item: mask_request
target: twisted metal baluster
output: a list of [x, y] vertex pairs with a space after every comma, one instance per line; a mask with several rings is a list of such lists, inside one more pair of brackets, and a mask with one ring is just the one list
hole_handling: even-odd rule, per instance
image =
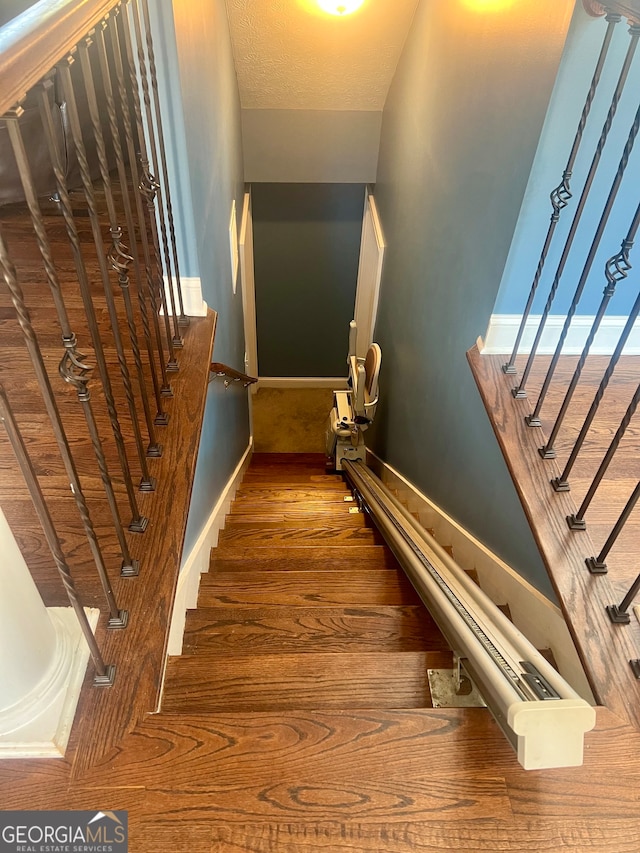
[[104, 687], [113, 685], [116, 669], [114, 665], [106, 665], [96, 641], [85, 611], [80, 602], [73, 578], [64, 554], [35, 472], [3, 386], [0, 383], [0, 420], [4, 425], [19, 466], [21, 470], [60, 577], [85, 639], [96, 671], [93, 681], [94, 685]]
[[[125, 50], [130, 79], [130, 89], [132, 96], [138, 141], [140, 147], [138, 156], [141, 172], [140, 180], [137, 186], [147, 205], [148, 220], [152, 238], [152, 243], [157, 279], [157, 291], [162, 305], [169, 358], [166, 368], [169, 371], [176, 371], [180, 368], [175, 355], [174, 344], [169, 321], [169, 310], [164, 286], [160, 248], [154, 205], [156, 180], [149, 170], [149, 163], [144, 150], [145, 140], [141, 104], [138, 89], [138, 85], [131, 33], [126, 8], [124, 13], [119, 16], [122, 26]], [[172, 296], [172, 287], [169, 291]]]
[[[125, 307], [125, 313], [134, 360], [149, 439], [146, 456], [160, 457], [162, 452], [155, 435], [155, 430], [150, 408], [139, 346], [130, 293], [129, 266], [133, 259], [122, 242], [122, 230], [118, 223], [109, 170], [108, 158], [103, 134], [90, 59], [89, 48], [93, 41], [92, 34], [78, 45], [85, 89], [107, 206], [112, 244], [107, 256], [113, 270], [117, 273]], [[109, 93], [105, 92], [111, 130], [117, 137], [117, 125], [113, 100]], [[119, 330], [115, 333], [116, 341], [120, 337]]]
[[608, 304], [615, 292], [617, 283], [626, 279], [631, 268], [629, 256], [640, 222], [640, 203], [628, 232], [621, 245], [620, 251], [606, 262], [605, 269], [605, 274], [607, 282], [600, 305], [561, 407], [547, 442], [539, 451], [543, 458], [555, 458], [556, 454], [553, 446], [576, 388], [599, 326], [606, 312]]
[[[590, 192], [606, 141], [612, 125], [637, 46], [640, 35], [640, 27], [632, 25], [629, 30], [631, 39], [611, 102], [584, 185], [552, 284], [550, 291], [520, 383], [512, 392], [515, 398], [527, 397], [525, 388], [558, 287]], [[539, 426], [539, 419], [526, 418], [529, 426]]]
[[156, 67], [149, 9], [147, 0], [141, 0], [146, 38], [147, 51], [152, 87], [159, 147], [161, 161], [164, 192], [163, 196], [165, 201], [176, 280], [178, 301], [180, 314], [178, 320], [180, 325], [185, 326], [189, 325], [190, 320], [184, 311], [183, 296], [179, 269], [176, 239], [165, 146]]
[[126, 0], [131, 9], [137, 46], [138, 67], [140, 72], [140, 81], [142, 85], [143, 99], [145, 106], [146, 124], [154, 174], [154, 197], [158, 198], [157, 216], [160, 226], [162, 238], [162, 245], [169, 298], [174, 328], [173, 345], [178, 348], [183, 346], [175, 303], [171, 262], [164, 212], [162, 189], [157, 177], [160, 173], [156, 137], [153, 118], [147, 69], [139, 12], [136, 0]]
[[534, 412], [525, 419], [530, 426], [540, 426], [540, 412], [561, 354], [564, 343], [588, 278], [598, 249], [625, 172], [640, 126], [640, 105], [639, 105], [611, 188], [604, 208], [585, 263], [555, 351], [546, 375]]
[[[32, 174], [24, 146], [19, 123], [15, 117], [6, 119], [6, 124], [37, 241], [62, 332], [62, 339], [65, 351], [59, 366], [59, 372], [63, 379], [74, 387], [83, 410], [94, 452], [97, 461], [123, 559], [121, 573], [126, 576], [138, 573], [138, 564], [132, 560], [124, 532], [91, 402], [89, 386], [91, 368], [85, 362], [85, 357], [77, 352], [77, 340], [70, 323], [40, 208], [36, 197]], [[48, 100], [48, 92], [52, 84], [50, 80], [39, 87], [38, 96], [41, 103]], [[56, 159], [56, 152], [51, 152], [54, 171], [59, 172], [60, 164]], [[51, 127], [45, 131], [49, 144]]]
[[[147, 290], [151, 307], [154, 335], [159, 358], [162, 382], [160, 394], [166, 397], [173, 396], [167, 375], [162, 338], [158, 316], [159, 312], [155, 289], [145, 215], [139, 188], [140, 180], [138, 170], [129, 100], [125, 83], [124, 69], [118, 30], [117, 17], [121, 10], [116, 6], [108, 23], [108, 27], [111, 39], [111, 48], [117, 78], [120, 112], [122, 117], [128, 157], [133, 183], [133, 191], [143, 252]], [[149, 324], [146, 302], [141, 293], [143, 282], [139, 279], [139, 298], [141, 315], [146, 338], [150, 341]], [[168, 415], [159, 403], [156, 423], [163, 424], [168, 423]], [[138, 104], [136, 110], [140, 110], [137, 88], [132, 90], [132, 100]], [[149, 357], [153, 363], [154, 359], [150, 350]], [[137, 243], [133, 238], [132, 246]]]
[[34, 369], [70, 485], [96, 567], [109, 610], [108, 628], [125, 628], [128, 619], [127, 612], [118, 609], [104, 561], [77, 472], [75, 464], [44, 362], [42, 354], [18, 280], [15, 268], [10, 257], [0, 228], [0, 270], [8, 288]]
[[556, 491], [569, 491], [568, 477], [571, 471], [601, 402], [627, 341], [633, 330], [636, 321], [640, 313], [640, 293], [632, 308], [600, 384], [576, 441], [562, 473], [558, 478], [554, 478], [551, 482]]
[[607, 451], [583, 501], [577, 512], [567, 517], [567, 521], [571, 529], [578, 530], [586, 530], [586, 524], [584, 516], [611, 462], [635, 412], [640, 401], [640, 384], [636, 390]]
[[100, 221], [85, 148], [70, 71], [70, 64], [74, 58], [69, 57], [58, 66], [61, 77], [64, 96], [67, 103], [69, 123], [80, 170], [95, 245], [102, 283], [113, 333], [117, 356], [131, 420], [138, 459], [142, 472], [142, 477], [139, 487], [141, 491], [154, 491], [156, 481], [150, 476], [142, 440], [131, 381], [118, 324], [118, 319], [106, 259], [106, 254], [101, 231]]
[[[624, 526], [636, 504], [640, 496], [640, 483], [638, 483], [635, 488], [603, 547], [597, 557], [590, 557], [585, 560], [586, 564], [592, 574], [601, 574], [607, 572], [606, 557], [615, 543]], [[624, 601], [619, 610], [626, 610], [630, 602]]]
[[507, 375], [516, 373], [515, 362], [534, 299], [561, 212], [568, 204], [572, 196], [570, 180], [575, 162], [582, 140], [584, 131], [611, 42], [615, 25], [622, 19], [620, 14], [609, 13], [606, 18], [608, 25], [578, 126], [566, 167], [563, 172], [561, 182], [550, 194], [552, 213], [546, 237], [517, 335], [510, 359], [502, 368]]
[[[164, 411], [160, 386], [158, 380], [151, 338], [149, 322], [140, 264], [135, 227], [129, 195], [128, 182], [119, 132], [110, 71], [104, 35], [107, 24], [106, 20], [97, 32], [96, 39], [101, 73], [108, 109], [111, 139], [115, 156], [129, 238], [130, 248], [137, 284], [138, 299], [157, 410], [154, 420], [154, 424], [163, 425], [167, 424], [167, 416]], [[137, 336], [128, 289], [128, 279], [120, 280], [120, 268], [116, 267], [125, 300], [130, 339], [137, 344]], [[139, 380], [144, 383], [144, 376], [139, 367]], [[118, 235], [117, 249], [123, 249]], [[112, 265], [118, 265], [118, 259], [112, 257]], [[136, 367], [141, 359], [138, 351]], [[126, 265], [122, 275], [126, 275]]]

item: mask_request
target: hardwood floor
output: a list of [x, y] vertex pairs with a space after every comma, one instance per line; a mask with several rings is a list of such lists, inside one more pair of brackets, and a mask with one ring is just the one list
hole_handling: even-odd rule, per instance
[[[542, 430], [525, 426], [524, 417], [533, 408], [530, 400], [514, 400], [511, 394], [513, 378], [502, 373], [501, 366], [504, 359], [497, 356], [481, 356], [475, 347], [469, 354], [470, 363], [490, 419], [565, 615], [596, 697], [610, 709], [640, 728], [640, 681], [635, 679], [627, 661], [640, 657], [640, 625], [633, 615], [629, 625], [613, 625], [606, 614], [605, 607], [619, 601], [638, 571], [638, 514], [624, 531], [625, 550], [611, 553], [609, 575], [590, 575], [584, 563], [586, 557], [597, 553], [603, 541], [594, 542], [592, 536], [617, 514], [617, 508], [608, 506], [602, 495], [588, 512], [586, 532], [570, 531], [565, 518], [576, 511], [576, 502], [582, 495], [579, 485], [569, 492], [555, 493], [549, 481], [559, 474], [572, 444], [564, 432], [557, 446], [559, 459], [543, 460], [537, 451], [552, 421], [543, 420]], [[638, 359], [626, 359], [623, 363], [619, 382], [610, 388], [609, 402], [598, 419], [599, 431], [590, 437], [587, 458], [577, 466], [576, 475], [584, 477], [589, 468], [596, 468], [638, 382], [633, 368]], [[640, 452], [637, 445], [637, 426], [630, 431], [628, 452], [613, 467], [605, 495], [623, 506], [628, 496], [628, 476], [639, 477]], [[567, 431], [575, 435], [581, 424], [607, 360], [598, 357], [585, 374], [579, 404], [575, 410], [570, 409]], [[562, 381], [572, 375], [574, 359], [569, 359], [559, 372], [559, 383], [544, 411], [546, 418], [554, 418], [563, 396]], [[544, 363], [530, 382], [533, 390], [544, 375]]]
[[[259, 853], [334, 851], [480, 851], [636, 853], [640, 846], [637, 791], [640, 780], [640, 734], [608, 709], [599, 708], [597, 729], [587, 736], [584, 767], [558, 771], [524, 772], [487, 709], [433, 709], [429, 705], [424, 668], [429, 660], [451, 660], [444, 640], [401, 577], [387, 548], [379, 543], [343, 547], [340, 538], [314, 547], [315, 535], [290, 547], [261, 537], [256, 523], [253, 537], [226, 539], [213, 551], [210, 572], [202, 576], [200, 609], [188, 613], [183, 657], [169, 659], [161, 712], [129, 718], [125, 732], [102, 751], [82, 744], [87, 731], [99, 740], [101, 730], [90, 723], [96, 711], [85, 704], [77, 720], [76, 748], [63, 760], [0, 763], [0, 808], [89, 808], [128, 809], [132, 853], [240, 851]], [[232, 509], [267, 506], [270, 492], [302, 509], [305, 500], [332, 505], [341, 526], [345, 523], [344, 484], [336, 477], [328, 490], [320, 460], [255, 456]], [[347, 575], [363, 596], [360, 603], [337, 601], [348, 590]], [[310, 513], [307, 529], [328, 527], [327, 514]], [[386, 581], [385, 603], [378, 602]], [[350, 518], [356, 530], [362, 519]]]

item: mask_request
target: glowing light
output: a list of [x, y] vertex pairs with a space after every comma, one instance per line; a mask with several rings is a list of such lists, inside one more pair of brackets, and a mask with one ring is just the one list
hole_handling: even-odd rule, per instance
[[317, 0], [318, 5], [321, 9], [329, 14], [337, 16], [344, 16], [354, 12], [363, 5], [364, 0]]
[[469, 10], [475, 12], [485, 12], [490, 13], [503, 11], [508, 9], [515, 5], [516, 0], [463, 0], [463, 6]]

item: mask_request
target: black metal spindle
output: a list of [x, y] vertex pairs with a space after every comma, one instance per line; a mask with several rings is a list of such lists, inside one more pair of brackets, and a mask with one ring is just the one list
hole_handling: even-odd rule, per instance
[[[599, 563], [606, 566], [604, 559], [622, 530], [628, 518], [640, 497], [640, 481], [636, 486], [625, 507], [600, 555], [595, 559]], [[629, 590], [619, 605], [616, 604], [607, 606], [606, 610], [612, 622], [625, 624], [630, 622], [628, 610], [640, 590], [640, 573], [634, 581]]]
[[571, 529], [584, 530], [586, 526], [584, 516], [613, 458], [634, 414], [640, 401], [640, 384], [637, 388], [605, 455], [584, 499], [576, 514], [567, 517], [567, 521]]
[[[162, 396], [156, 368], [150, 329], [135, 226], [129, 194], [128, 179], [118, 125], [112, 80], [104, 34], [107, 24], [106, 20], [97, 31], [96, 38], [101, 75], [108, 106], [111, 140], [115, 156], [129, 240], [130, 249], [137, 285], [138, 302], [154, 392], [156, 406], [155, 425], [163, 425], [167, 424], [167, 416], [164, 410]], [[127, 313], [128, 323], [133, 311], [129, 309]], [[130, 328], [130, 336], [133, 334]]]
[[84, 143], [70, 71], [72, 56], [58, 65], [68, 112], [69, 123], [80, 170], [97, 256], [101, 279], [112, 329], [117, 357], [130, 416], [138, 459], [142, 472], [142, 477], [139, 487], [141, 491], [154, 491], [156, 481], [150, 476], [143, 444], [132, 385], [119, 329], [117, 313], [107, 265], [107, 258], [101, 230], [101, 226]]
[[89, 279], [82, 252], [80, 238], [73, 214], [72, 205], [66, 183], [62, 156], [55, 133], [53, 117], [49, 101], [46, 97], [46, 84], [38, 92], [40, 110], [50, 162], [55, 176], [59, 203], [64, 220], [74, 261], [75, 269], [99, 373], [104, 392], [105, 402], [123, 476], [129, 504], [132, 514], [129, 530], [136, 533], [144, 532], [148, 524], [148, 519], [141, 514], [138, 506], [124, 440], [116, 408], [109, 372], [99, 331], [98, 323], [92, 299]]
[[152, 36], [148, 0], [141, 0], [146, 38], [147, 51], [153, 96], [159, 147], [162, 169], [163, 197], [165, 202], [171, 247], [176, 280], [178, 301], [180, 314], [178, 318], [179, 324], [184, 326], [189, 325], [189, 318], [184, 311], [183, 296], [180, 276], [175, 228], [168, 171], [161, 109], [160, 103], [155, 54]]
[[145, 148], [145, 138], [141, 103], [139, 94], [131, 31], [125, 7], [119, 16], [122, 26], [123, 39], [130, 79], [130, 89], [132, 97], [139, 148], [138, 159], [140, 166], [140, 178], [137, 188], [146, 204], [149, 226], [151, 232], [154, 261], [157, 278], [157, 294], [162, 305], [169, 359], [165, 368], [172, 373], [180, 368], [175, 354], [174, 345], [169, 319], [169, 312], [163, 277], [163, 272], [154, 200], [157, 183], [154, 176], [150, 173], [149, 164]]
[[[633, 24], [629, 30], [631, 39], [611, 102], [584, 185], [563, 250], [541, 318], [536, 334], [535, 339], [519, 384], [513, 391], [514, 398], [526, 397], [525, 386], [532, 368], [542, 336], [581, 219], [597, 170], [605, 144], [607, 140], [630, 69], [640, 35], [640, 26]], [[539, 418], [530, 416], [526, 419], [529, 426], [540, 426]]]
[[[43, 218], [37, 199], [31, 170], [24, 145], [18, 119], [18, 110], [10, 116], [5, 116], [6, 124], [37, 241], [62, 333], [62, 340], [65, 351], [58, 370], [63, 379], [74, 387], [84, 415], [111, 513], [115, 531], [123, 557], [121, 572], [124, 576], [138, 574], [138, 564], [131, 557], [126, 539], [93, 410], [89, 386], [91, 369], [85, 362], [85, 357], [77, 351], [77, 340], [70, 323]], [[48, 107], [48, 92], [52, 85], [49, 79], [38, 90], [40, 103], [46, 102]], [[58, 175], [61, 165], [59, 161], [54, 162], [57, 152], [53, 152], [52, 165]], [[52, 127], [46, 130], [47, 142], [50, 142]]]
[[[112, 54], [116, 75], [120, 112], [122, 119], [129, 163], [133, 184], [133, 192], [142, 246], [145, 271], [145, 281], [138, 279], [140, 311], [146, 339], [151, 347], [149, 354], [150, 362], [155, 362], [150, 341], [150, 330], [146, 301], [141, 294], [145, 282], [151, 308], [154, 336], [160, 364], [162, 386], [159, 390], [160, 395], [167, 397], [172, 396], [172, 391], [168, 380], [161, 332], [160, 328], [158, 303], [156, 297], [146, 220], [139, 187], [141, 182], [139, 174], [129, 98], [125, 82], [125, 76], [118, 27], [119, 7], [115, 7], [108, 23]], [[162, 402], [158, 402], [158, 393], [156, 388], [156, 401], [158, 409], [156, 421], [159, 425], [168, 423], [169, 416], [163, 409]], [[140, 112], [139, 98], [137, 88], [132, 88], [131, 95], [133, 102], [138, 104], [134, 111]]]
[[0, 383], [0, 420], [3, 424], [25, 481], [60, 577], [85, 639], [96, 671], [93, 680], [95, 686], [107, 687], [113, 685], [116, 670], [115, 666], [105, 664], [85, 611], [80, 602], [76, 587], [35, 472], [3, 386]]
[[128, 5], [131, 10], [136, 42], [140, 83], [142, 84], [143, 99], [145, 106], [146, 125], [153, 168], [153, 198], [158, 201], [156, 214], [162, 237], [162, 246], [165, 272], [173, 325], [173, 337], [172, 342], [175, 348], [183, 347], [183, 342], [180, 332], [180, 325], [176, 309], [174, 292], [170, 250], [164, 214], [162, 187], [158, 179], [160, 172], [156, 134], [150, 94], [149, 78], [138, 6], [136, 0], [128, 0]]
[[127, 613], [118, 609], [102, 554], [80, 482], [71, 450], [63, 425], [53, 390], [46, 369], [43, 357], [17, 277], [16, 271], [8, 252], [4, 238], [0, 229], [0, 271], [7, 285], [28, 352], [30, 356], [54, 434], [70, 484], [70, 489], [75, 500], [108, 606], [109, 614], [108, 626], [112, 628], [124, 628], [127, 623]]
[[608, 260], [605, 266], [605, 274], [607, 282], [600, 305], [565, 396], [560, 410], [546, 444], [539, 451], [544, 458], [555, 458], [554, 444], [578, 383], [599, 326], [606, 312], [607, 307], [616, 290], [616, 285], [627, 277], [631, 267], [629, 257], [640, 222], [640, 204], [639, 204], [628, 232], [621, 245], [620, 251]]
[[[89, 52], [89, 47], [93, 42], [92, 38], [88, 38], [78, 46], [85, 87], [107, 205], [112, 243], [108, 258], [113, 270], [117, 273], [124, 304], [130, 343], [136, 369], [141, 398], [149, 439], [149, 444], [146, 452], [147, 456], [160, 457], [163, 449], [156, 439], [154, 421], [151, 413], [130, 292], [129, 265], [134, 259], [122, 242], [122, 230], [118, 221], [110, 175], [105, 141], [100, 119], [99, 110]], [[119, 179], [125, 181], [121, 194], [126, 195], [126, 176], [122, 160], [115, 108], [111, 90], [107, 82], [105, 86], [105, 95], [111, 135], [120, 157], [116, 156], [119, 167]], [[135, 236], [131, 246], [135, 246]]]
[[[627, 503], [605, 543], [597, 557], [590, 557], [585, 561], [587, 566], [592, 574], [598, 574], [607, 572], [606, 558], [623, 529], [640, 496], [640, 481], [636, 486]], [[625, 600], [626, 606], [621, 606], [620, 610], [626, 610], [630, 602]], [[633, 594], [630, 600], [634, 597], [635, 593]]]
[[502, 368], [507, 375], [516, 373], [515, 362], [546, 260], [562, 210], [567, 206], [572, 196], [570, 183], [576, 158], [583, 138], [584, 131], [609, 49], [615, 26], [621, 19], [621, 14], [609, 13], [605, 19], [608, 23], [603, 42], [568, 160], [562, 175], [561, 183], [550, 193], [552, 211], [550, 222], [521, 322], [510, 359]]
[[568, 477], [578, 456], [603, 397], [610, 380], [614, 372], [627, 341], [633, 330], [636, 321], [640, 313], [640, 293], [632, 308], [600, 384], [576, 441], [562, 473], [558, 478], [554, 478], [551, 482], [556, 491], [569, 491]]
[[[640, 127], [640, 104], [632, 124], [615, 177], [608, 196], [575, 292], [557, 345], [540, 392], [534, 411], [526, 420], [530, 426], [540, 426], [540, 412], [560, 358], [564, 343], [588, 278], [618, 192]], [[590, 334], [589, 347], [593, 338]], [[601, 319], [601, 315], [598, 319], [598, 325]], [[594, 337], [595, 330], [591, 329]]]

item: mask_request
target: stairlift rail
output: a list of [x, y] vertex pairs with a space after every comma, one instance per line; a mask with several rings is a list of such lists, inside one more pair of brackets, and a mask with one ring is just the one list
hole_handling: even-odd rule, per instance
[[344, 460], [342, 466], [348, 482], [382, 534], [440, 629], [478, 689], [491, 712], [517, 753], [518, 760], [525, 769], [540, 769], [581, 765], [583, 758], [583, 737], [595, 724], [595, 709], [582, 699], [475, 583], [435, 541], [364, 463]]

